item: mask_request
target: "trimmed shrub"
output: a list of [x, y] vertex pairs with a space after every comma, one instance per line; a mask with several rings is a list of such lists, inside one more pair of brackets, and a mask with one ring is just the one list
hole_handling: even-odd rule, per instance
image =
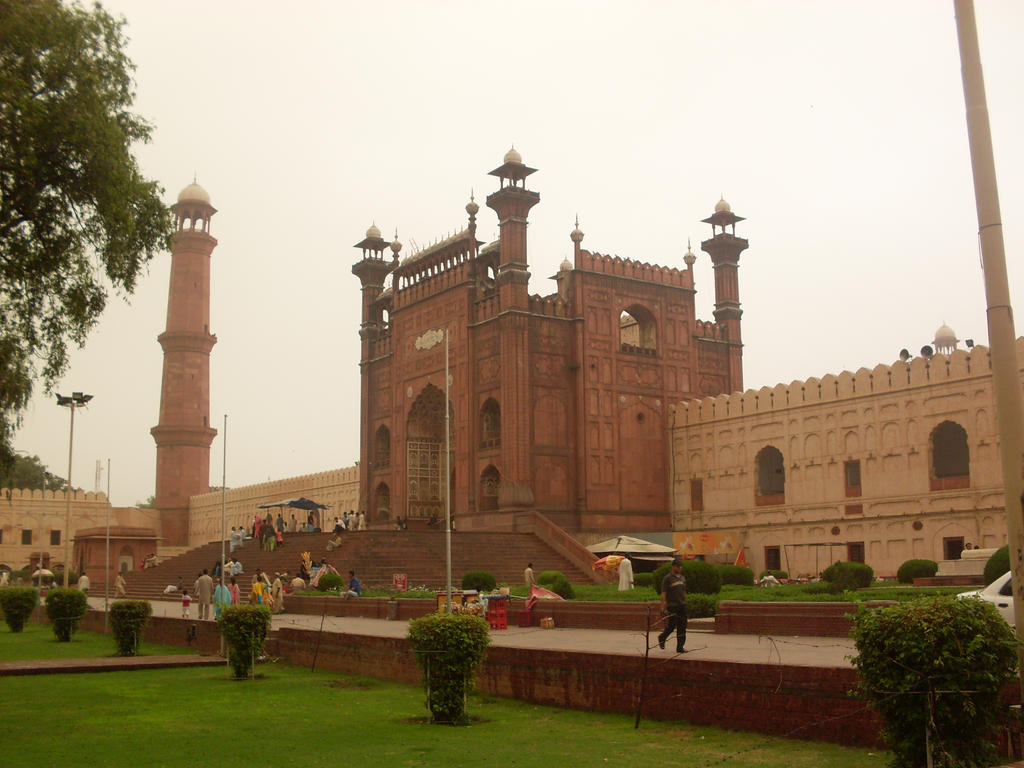
[[634, 573], [634, 587], [652, 587], [654, 584], [654, 574], [649, 572], [643, 573]]
[[478, 616], [463, 614], [445, 614], [435, 613], [409, 622], [408, 638], [416, 655], [417, 661], [424, 671], [424, 681], [427, 693], [427, 703], [433, 723], [464, 724], [468, 721], [465, 711], [466, 694], [473, 686], [475, 672], [483, 662], [490, 639], [488, 622]]
[[939, 566], [936, 561], [925, 559], [911, 559], [904, 562], [899, 568], [897, 572], [897, 578], [898, 582], [906, 584], [912, 584], [915, 578], [920, 578], [931, 577], [935, 575]]
[[31, 587], [5, 587], [0, 590], [0, 609], [3, 613], [4, 619], [11, 632], [16, 633], [21, 632], [35, 608], [39, 603], [39, 594], [37, 590]]
[[69, 642], [77, 629], [78, 623], [84, 616], [88, 608], [87, 595], [80, 590], [69, 588], [56, 588], [49, 591], [46, 596], [45, 601], [46, 612], [58, 642]]
[[490, 592], [494, 590], [496, 586], [496, 580], [492, 573], [481, 570], [467, 572], [463, 575], [461, 586], [463, 590], [476, 590], [479, 592]]
[[117, 656], [133, 656], [137, 655], [144, 631], [152, 612], [151, 604], [145, 600], [120, 600], [115, 602], [110, 606], [109, 619], [117, 649]]
[[345, 587], [346, 583], [345, 579], [340, 574], [330, 573], [325, 573], [318, 581], [316, 589], [320, 591], [335, 591]]
[[[695, 593], [704, 594], [716, 594], [721, 590], [722, 582], [716, 567], [704, 561], [694, 560], [684, 560], [682, 566], [682, 575], [686, 580], [686, 584], [688, 596]], [[654, 587], [657, 593], [661, 595], [661, 589], [664, 578], [671, 570], [671, 564], [666, 563], [656, 569], [654, 573]]]
[[698, 593], [693, 593], [687, 595], [687, 614], [688, 618], [706, 618], [715, 616], [717, 612], [718, 596]]
[[986, 585], [990, 584], [1011, 569], [1009, 559], [1008, 546], [1003, 546], [996, 550], [990, 557], [986, 563], [984, 570], [984, 579]]
[[873, 569], [865, 564], [857, 562], [836, 562], [823, 571], [823, 580], [830, 583], [830, 591], [836, 592], [851, 591], [861, 588], [867, 588], [871, 583], [874, 576]]
[[745, 586], [753, 586], [754, 582], [754, 575], [751, 568], [744, 566], [726, 564], [714, 566], [719, 574], [722, 585], [731, 584]]
[[564, 599], [575, 599], [575, 593], [570, 583], [565, 575], [559, 571], [543, 571], [538, 578], [538, 584], [561, 596]]
[[880, 609], [861, 609], [855, 618], [852, 634], [859, 655], [852, 660], [860, 676], [858, 696], [869, 701], [883, 719], [882, 733], [894, 755], [891, 765], [901, 768], [923, 768], [927, 765], [926, 744], [930, 744], [935, 766], [989, 766], [996, 760], [993, 733], [1006, 708], [999, 703], [1003, 685], [1013, 677], [1017, 660], [1015, 634], [991, 604], [975, 599], [927, 598]]
[[789, 578], [788, 571], [776, 569], [766, 569], [759, 574], [758, 579], [762, 579], [767, 575], [771, 575], [780, 580], [787, 579]]
[[271, 622], [271, 613], [266, 605], [233, 605], [225, 608], [217, 622], [218, 628], [228, 645], [229, 662], [236, 679], [248, 678], [252, 672], [256, 658], [262, 655], [267, 633]]

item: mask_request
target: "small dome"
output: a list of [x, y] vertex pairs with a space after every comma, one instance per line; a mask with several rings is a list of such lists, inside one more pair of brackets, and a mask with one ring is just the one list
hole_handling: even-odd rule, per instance
[[714, 208], [714, 213], [731, 213], [731, 207], [729, 203], [722, 198], [716, 204]]
[[684, 256], [684, 261], [687, 267], [692, 267], [696, 260], [696, 256], [693, 253], [691, 248], [688, 243], [688, 249]]
[[398, 259], [398, 255], [404, 245], [398, 240], [396, 232], [396, 236], [390, 245], [390, 248], [392, 251], [395, 259]]
[[575, 221], [575, 228], [571, 231], [570, 236], [571, 241], [577, 244], [581, 242], [584, 237], [584, 233], [579, 229], [578, 215]]
[[201, 202], [208, 205], [211, 204], [210, 196], [204, 188], [197, 183], [193, 182], [184, 188], [178, 195], [177, 202], [182, 203], [187, 201], [192, 202]]
[[944, 322], [935, 333], [934, 341], [934, 345], [939, 348], [950, 347], [955, 348], [958, 342], [955, 332], [947, 325]]
[[504, 158], [504, 163], [511, 163], [522, 164], [522, 158], [520, 153], [513, 146], [510, 150], [505, 153]]
[[479, 210], [479, 206], [472, 197], [470, 201], [465, 207], [465, 211], [471, 216], [475, 216]]
[[371, 224], [371, 227], [366, 230], [366, 238], [370, 239], [381, 238], [381, 231], [374, 225], [376, 224]]
[[560, 265], [560, 271], [564, 272], [573, 270], [573, 265], [566, 257]]

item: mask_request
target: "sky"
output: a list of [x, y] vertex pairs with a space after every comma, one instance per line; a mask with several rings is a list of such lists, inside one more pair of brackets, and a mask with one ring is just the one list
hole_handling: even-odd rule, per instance
[[[739, 262], [746, 389], [894, 362], [903, 347], [915, 353], [947, 322], [961, 338], [987, 344], [986, 311], [953, 4], [939, 0], [752, 0], [437, 2], [106, 0], [103, 7], [127, 20], [128, 53], [136, 66], [136, 111], [154, 125], [152, 141], [135, 151], [143, 173], [162, 184], [169, 204], [196, 177], [219, 211], [213, 219], [211, 331], [219, 338], [211, 357], [211, 423], [221, 431], [211, 447], [210, 485], [233, 487], [349, 466], [358, 459], [360, 294], [354, 247], [372, 223], [404, 243], [403, 256], [464, 227], [470, 191], [480, 200], [498, 187], [490, 172], [513, 144], [536, 173], [528, 181], [542, 199], [529, 215], [530, 292], [550, 295], [559, 263], [573, 253], [569, 235], [577, 215], [587, 250], [682, 268], [688, 240], [694, 244], [698, 318], [712, 319], [714, 295], [710, 259], [697, 248], [711, 228], [702, 223], [722, 195], [743, 220], [735, 231], [751, 243]], [[75, 419], [73, 485], [110, 492], [114, 505], [130, 506], [154, 494], [156, 450], [149, 431], [157, 422], [170, 254], [156, 258], [128, 301], [112, 296], [109, 308], [54, 390], [95, 395]], [[1024, 5], [1017, 0], [979, 0], [976, 10], [994, 146], [1012, 302], [1019, 306], [1024, 240]], [[68, 413], [38, 386], [14, 443], [64, 477], [68, 466]], [[498, 236], [494, 212], [481, 205], [478, 235], [488, 241]]]

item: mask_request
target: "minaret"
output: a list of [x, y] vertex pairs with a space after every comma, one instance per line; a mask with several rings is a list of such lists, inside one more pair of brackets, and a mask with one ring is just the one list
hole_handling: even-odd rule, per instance
[[384, 252], [388, 245], [377, 226], [373, 223], [365, 234], [365, 238], [354, 246], [362, 250], [362, 258], [352, 266], [352, 272], [359, 278], [362, 288], [362, 309], [360, 330], [361, 348], [360, 368], [361, 378], [360, 447], [359, 473], [360, 477], [360, 510], [369, 515], [370, 474], [372, 470], [372, 447], [371, 398], [373, 394], [370, 385], [372, 342], [378, 338], [383, 328], [383, 315], [376, 303], [382, 292], [385, 278], [398, 264], [398, 255], [402, 247], [396, 236], [395, 240], [390, 246], [393, 256], [392, 260], [385, 260]]
[[537, 170], [523, 164], [521, 154], [512, 147], [504, 156], [503, 164], [488, 174], [501, 179], [501, 188], [487, 197], [487, 206], [496, 211], [499, 221], [500, 261], [496, 278], [502, 310], [528, 309], [528, 288], [529, 276], [527, 254], [527, 219], [530, 209], [539, 202], [539, 194], [525, 189], [525, 178]]
[[177, 230], [172, 241], [172, 257], [166, 329], [158, 338], [164, 354], [159, 423], [151, 431], [157, 446], [157, 465], [155, 507], [160, 515], [161, 535], [169, 546], [188, 545], [189, 496], [209, 492], [210, 445], [218, 432], [209, 425], [209, 357], [217, 338], [209, 332], [210, 298], [210, 257], [218, 242], [210, 233], [210, 221], [216, 210], [212, 207], [208, 193], [195, 182], [183, 189], [172, 209], [177, 217]]
[[[710, 255], [715, 273], [715, 302], [714, 318], [723, 331], [723, 339], [728, 345], [729, 374], [728, 391], [742, 391], [742, 344], [740, 326], [742, 311], [740, 307], [738, 285], [738, 266], [740, 254], [748, 247], [748, 240], [735, 236], [735, 224], [745, 219], [732, 213], [731, 206], [721, 198], [715, 206], [713, 215], [702, 222], [712, 224], [712, 238], [701, 242], [701, 249]], [[726, 226], [731, 227], [731, 233], [726, 232]]]

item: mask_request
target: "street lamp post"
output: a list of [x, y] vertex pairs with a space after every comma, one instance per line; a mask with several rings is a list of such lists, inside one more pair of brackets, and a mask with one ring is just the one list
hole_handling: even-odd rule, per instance
[[66, 492], [66, 514], [64, 536], [64, 587], [68, 589], [71, 560], [70, 546], [71, 516], [72, 461], [73, 451], [74, 417], [76, 408], [83, 407], [94, 397], [80, 392], [74, 392], [69, 396], [57, 395], [57, 402], [59, 406], [69, 407], [70, 411], [69, 453]]

